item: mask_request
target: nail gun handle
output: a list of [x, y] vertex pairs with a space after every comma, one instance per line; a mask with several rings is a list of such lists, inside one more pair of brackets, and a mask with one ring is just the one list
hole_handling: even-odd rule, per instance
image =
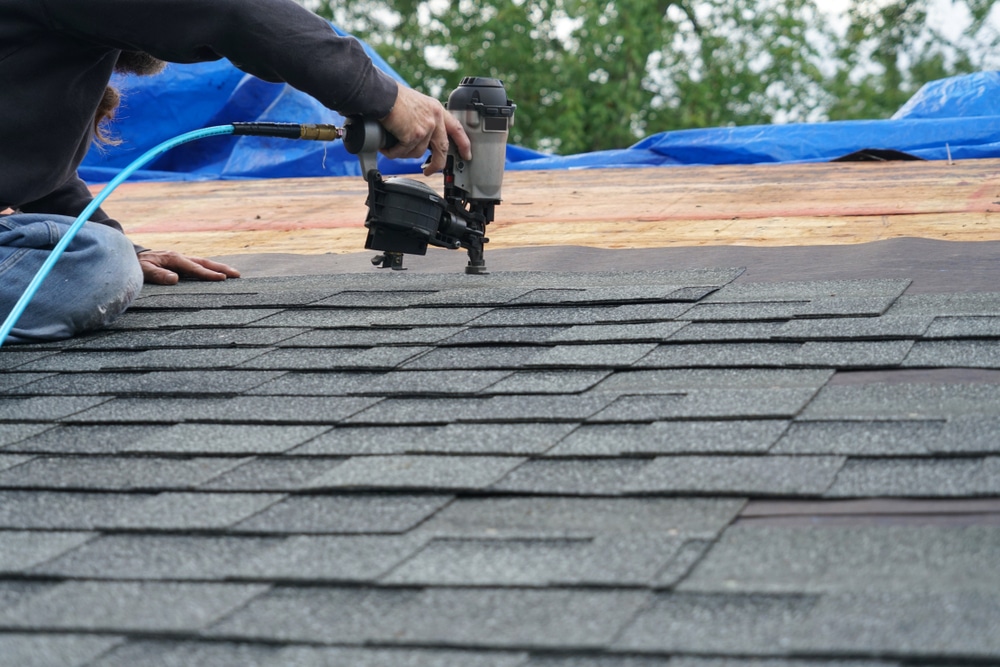
[[349, 153], [357, 155], [366, 152], [375, 152], [379, 150], [389, 149], [399, 143], [397, 138], [389, 132], [374, 119], [357, 116], [350, 116], [345, 119], [343, 140], [345, 148]]

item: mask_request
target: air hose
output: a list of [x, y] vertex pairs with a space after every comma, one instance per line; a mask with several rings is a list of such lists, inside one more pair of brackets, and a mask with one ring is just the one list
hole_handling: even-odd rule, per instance
[[141, 167], [172, 148], [188, 142], [212, 136], [229, 135], [263, 136], [324, 141], [330, 141], [342, 137], [341, 129], [331, 125], [254, 122], [215, 126], [192, 131], [165, 141], [149, 150], [127, 166], [107, 184], [81, 213], [53, 249], [31, 281], [0, 328], [0, 347], [5, 342], [8, 336], [47, 276], [77, 233], [106, 198], [123, 182]]

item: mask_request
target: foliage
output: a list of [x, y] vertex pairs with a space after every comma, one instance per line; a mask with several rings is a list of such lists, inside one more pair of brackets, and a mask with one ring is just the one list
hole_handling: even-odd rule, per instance
[[974, 50], [996, 45], [996, 35], [987, 21], [993, 0], [954, 0], [971, 13], [966, 44], [955, 44], [928, 25], [928, 0], [851, 0], [845, 29], [838, 30], [818, 7], [822, 0], [359, 0], [349, 3], [314, 0], [313, 9], [371, 44], [413, 87], [443, 99], [465, 74], [501, 78], [518, 107], [511, 142], [566, 154], [629, 146], [643, 135], [682, 128], [889, 116], [926, 81], [978, 69]]

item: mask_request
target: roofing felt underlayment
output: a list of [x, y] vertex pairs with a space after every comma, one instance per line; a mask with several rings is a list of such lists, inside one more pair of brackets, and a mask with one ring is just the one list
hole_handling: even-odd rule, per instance
[[[464, 276], [459, 252], [409, 259], [410, 272], [378, 272], [342, 255], [254, 257], [244, 279], [146, 288], [133, 308], [107, 331], [60, 343], [3, 347], [0, 360], [0, 665], [118, 666], [123, 665], [288, 665], [544, 667], [799, 667], [994, 664], [1000, 659], [1000, 321], [996, 242], [896, 238], [850, 246], [654, 248], [515, 248], [486, 252], [492, 275]], [[927, 211], [946, 227], [954, 213]], [[714, 186], [701, 195], [706, 205], [721, 195]], [[976, 165], [988, 182], [996, 165]]]

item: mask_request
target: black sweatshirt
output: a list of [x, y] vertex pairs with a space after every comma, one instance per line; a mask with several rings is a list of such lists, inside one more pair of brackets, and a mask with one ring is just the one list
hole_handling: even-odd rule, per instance
[[[93, 119], [121, 50], [142, 51], [167, 62], [186, 63], [210, 61], [225, 57], [243, 71], [272, 82], [286, 82], [344, 115], [361, 114], [383, 119], [396, 100], [396, 83], [374, 66], [357, 39], [338, 37], [327, 22], [290, 0], [0, 0], [0, 212], [5, 208], [76, 217], [93, 198], [75, 172], [93, 140]], [[119, 224], [99, 209], [91, 219], [121, 229]]]

